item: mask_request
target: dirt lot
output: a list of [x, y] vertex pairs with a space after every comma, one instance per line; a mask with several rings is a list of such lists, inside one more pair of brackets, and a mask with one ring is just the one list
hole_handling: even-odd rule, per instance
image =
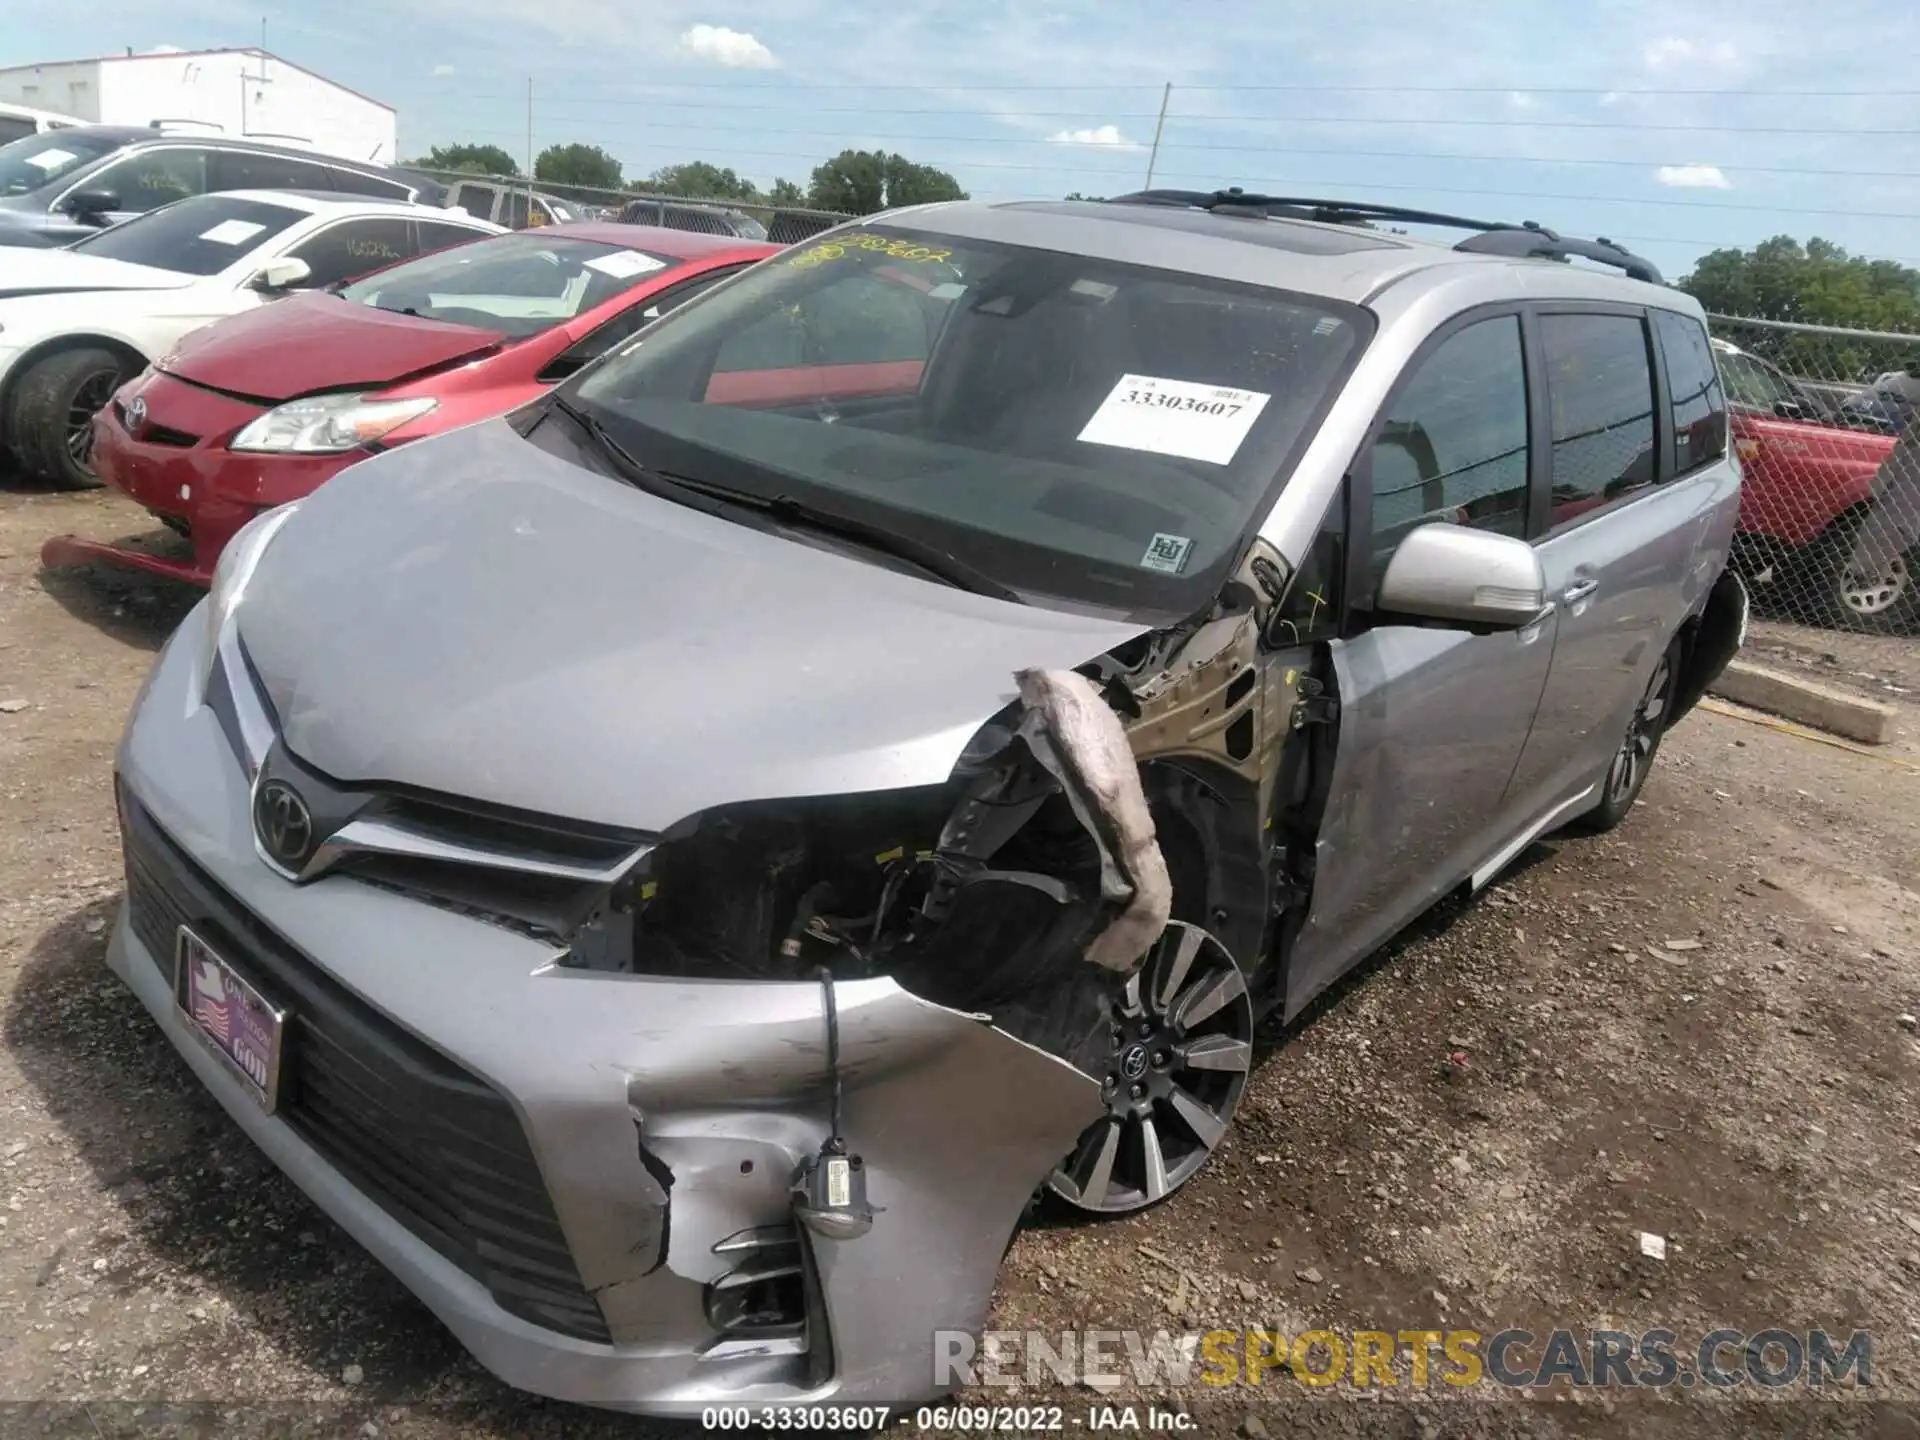
[[[1004, 1274], [994, 1323], [1008, 1328], [1207, 1329], [1672, 1328], [1685, 1347], [1713, 1328], [1872, 1329], [1875, 1392], [1910, 1402], [1920, 1396], [1920, 1048], [1908, 1017], [1920, 1009], [1920, 723], [1896, 746], [1862, 756], [1722, 714], [1698, 713], [1671, 736], [1639, 812], [1612, 838], [1552, 842], [1478, 902], [1431, 919], [1267, 1047], [1234, 1138], [1192, 1188], [1148, 1215], [1116, 1223], [1036, 1226], [1017, 1239]], [[123, 718], [158, 642], [191, 602], [183, 592], [98, 571], [43, 575], [38, 543], [57, 529], [116, 536], [146, 530], [141, 516], [114, 498], [35, 495], [0, 484], [0, 1372], [0, 1422], [0, 1429], [90, 1436], [178, 1427], [184, 1432], [519, 1436], [685, 1433], [513, 1396], [483, 1373], [422, 1308], [271, 1170], [199, 1089], [101, 960], [121, 883], [108, 768]], [[1179, 1392], [1202, 1433], [1445, 1435], [1528, 1433], [1920, 1435], [1912, 1410], [1847, 1393], [1767, 1401], [1700, 1390], [1521, 1397], [1509, 1391], [1307, 1389], [1280, 1373], [1258, 1390]], [[1920, 646], [1766, 629], [1755, 640], [1886, 698], [1920, 697]], [[1073, 1431], [1094, 1402], [1151, 1399], [1128, 1385], [1111, 1398], [1081, 1386], [1058, 1391]], [[1664, 1261], [1641, 1255], [1641, 1231], [1666, 1237]]]

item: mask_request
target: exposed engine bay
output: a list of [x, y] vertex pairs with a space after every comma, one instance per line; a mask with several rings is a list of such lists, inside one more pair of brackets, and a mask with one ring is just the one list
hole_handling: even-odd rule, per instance
[[1263, 645], [1276, 595], [1246, 586], [1210, 615], [1179, 629], [1152, 633], [1075, 671], [1022, 671], [1017, 700], [979, 729], [944, 785], [919, 789], [734, 804], [695, 816], [670, 830], [571, 939], [570, 965], [659, 976], [737, 980], [860, 979], [884, 975], [924, 999], [983, 1018], [1092, 1074], [1106, 1069], [1109, 1014], [1172, 918], [1207, 928], [1249, 974], [1264, 958], [1289, 907], [1303, 902], [1312, 847], [1286, 844], [1311, 790], [1311, 755], [1284, 765], [1318, 683], [1306, 671], [1307, 647]]

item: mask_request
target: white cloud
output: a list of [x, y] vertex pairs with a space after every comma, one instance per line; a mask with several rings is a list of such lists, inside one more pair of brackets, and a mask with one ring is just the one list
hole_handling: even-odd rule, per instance
[[1651, 42], [1643, 49], [1642, 58], [1646, 69], [1657, 73], [1689, 67], [1696, 69], [1730, 69], [1739, 63], [1739, 52], [1732, 42], [1724, 39], [1709, 45], [1702, 45], [1684, 37], [1664, 36]]
[[1139, 144], [1125, 137], [1116, 125], [1110, 123], [1095, 127], [1063, 130], [1053, 133], [1047, 138], [1054, 143], [1126, 150], [1137, 150], [1141, 148]]
[[434, 66], [431, 72], [432, 76], [436, 78], [450, 77], [456, 75], [456, 67], [451, 64], [442, 63]]
[[1619, 91], [1607, 91], [1600, 95], [1597, 103], [1603, 107], [1611, 107], [1620, 104], [1625, 97]]
[[681, 35], [679, 43], [682, 51], [699, 59], [731, 68], [773, 69], [780, 64], [771, 50], [751, 33], [736, 31], [723, 26], [695, 24]]
[[1537, 102], [1532, 94], [1521, 91], [1513, 91], [1509, 96], [1509, 103], [1515, 110], [1529, 110], [1535, 108]]
[[162, 44], [139, 51], [143, 55], [160, 55], [185, 53], [184, 47], [171, 44]]
[[1682, 188], [1732, 189], [1731, 181], [1717, 165], [1693, 163], [1695, 164], [1660, 166], [1655, 173], [1656, 181], [1663, 186]]

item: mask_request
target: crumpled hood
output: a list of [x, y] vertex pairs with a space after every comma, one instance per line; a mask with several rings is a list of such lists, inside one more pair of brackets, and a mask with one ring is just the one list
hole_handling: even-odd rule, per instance
[[386, 385], [487, 353], [505, 341], [502, 333], [384, 311], [321, 292], [291, 296], [206, 326], [187, 336], [162, 363], [166, 371], [211, 388], [277, 402], [323, 391]]
[[403, 784], [561, 817], [656, 830], [716, 804], [754, 799], [856, 792], [943, 782], [976, 727], [1016, 696], [1015, 670], [1076, 666], [1147, 628], [998, 601], [712, 517], [569, 463], [494, 419], [354, 465], [310, 496], [268, 547], [239, 610], [239, 632], [295, 754], [338, 781]]
[[148, 290], [185, 288], [195, 277], [172, 271], [111, 259], [89, 256], [83, 251], [8, 246], [0, 249], [0, 299], [37, 294], [111, 290]]

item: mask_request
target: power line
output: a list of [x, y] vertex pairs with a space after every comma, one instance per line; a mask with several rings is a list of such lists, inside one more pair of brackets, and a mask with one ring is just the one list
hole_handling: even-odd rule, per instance
[[[1920, 135], [1920, 127], [1835, 127], [1680, 124], [1617, 121], [1582, 121], [1505, 118], [1322, 116], [1249, 116], [1212, 114], [1177, 116], [1183, 121], [1216, 124], [1294, 124], [1400, 125], [1546, 129], [1588, 129], [1709, 133], [1855, 136]], [[871, 116], [936, 116], [948, 119], [962, 113], [952, 109], [912, 109], [863, 106], [845, 107], [808, 106], [808, 114], [853, 114]], [[791, 115], [794, 107], [784, 105], [680, 104], [678, 110], [718, 109], [729, 113], [770, 112]], [[1065, 111], [1022, 111], [989, 117], [1000, 120], [1088, 118], [1084, 110]], [[612, 105], [658, 105], [656, 97], [594, 100], [596, 108]], [[1107, 121], [1156, 119], [1157, 111], [1107, 115]], [[477, 102], [524, 98], [465, 93], [459, 99]]]
[[[1471, 196], [1524, 200], [1625, 205], [1648, 205], [1697, 210], [1740, 210], [1785, 215], [1906, 221], [1920, 220], [1920, 213], [1863, 211], [1815, 207], [1795, 207], [1755, 203], [1692, 201], [1660, 197], [1619, 196], [1502, 190], [1489, 188], [1370, 183], [1357, 188], [1402, 193]], [[1199, 177], [1195, 172], [1178, 172], [1210, 186], [1255, 185], [1297, 189], [1314, 186], [1352, 187], [1352, 181], [1346, 177], [1326, 178], [1240, 174]], [[1131, 179], [1135, 171], [1091, 169], [1084, 166], [1027, 164], [991, 161], [952, 162], [968, 169], [1074, 175], [1089, 179]], [[709, 147], [708, 152], [817, 163], [829, 157], [817, 154]], [[497, 138], [498, 132], [467, 132], [478, 137]], [[667, 148], [660, 142], [648, 142], [656, 148]]]
[[[1182, 94], [1213, 93], [1389, 94], [1582, 95], [1631, 97], [1668, 96], [1764, 98], [1894, 98], [1920, 95], [1920, 89], [1842, 90], [1651, 87], [1585, 87], [1520, 84], [1492, 86], [1428, 85], [1179, 84], [1177, 88]], [[652, 90], [776, 90], [803, 93], [939, 90], [982, 93], [1112, 93], [1124, 91], [1152, 92], [1161, 88], [1162, 81], [1106, 84], [907, 83], [746, 81], [647, 81], [637, 87]], [[583, 86], [567, 81], [564, 88], [571, 94], [595, 94], [603, 87]]]
[[[1446, 152], [1347, 150], [1259, 145], [1224, 144], [1167, 140], [1161, 145], [1162, 152], [1184, 150], [1326, 157], [1330, 159], [1367, 158], [1551, 165], [1594, 165], [1650, 169], [1691, 164], [1698, 161], [1606, 158], [1570, 158], [1461, 154]], [[991, 137], [897, 132], [887, 143], [938, 143], [1045, 146], [1056, 149], [1075, 143], [1044, 137]], [[1815, 167], [1753, 166], [1740, 164], [1728, 167], [1750, 174], [1815, 175], [1828, 178], [1920, 179], [1920, 172], [1890, 172], [1839, 170]], [[691, 126], [644, 122], [623, 124], [620, 131], [661, 130], [681, 134], [765, 134], [765, 126]], [[1083, 145], [1088, 156], [1144, 153], [1146, 146], [1130, 143], [1125, 146]], [[781, 136], [843, 140], [847, 131], [805, 131], [782, 128]], [[582, 117], [545, 114], [570, 123], [582, 123]], [[1039, 167], [1046, 169], [1079, 167]]]

